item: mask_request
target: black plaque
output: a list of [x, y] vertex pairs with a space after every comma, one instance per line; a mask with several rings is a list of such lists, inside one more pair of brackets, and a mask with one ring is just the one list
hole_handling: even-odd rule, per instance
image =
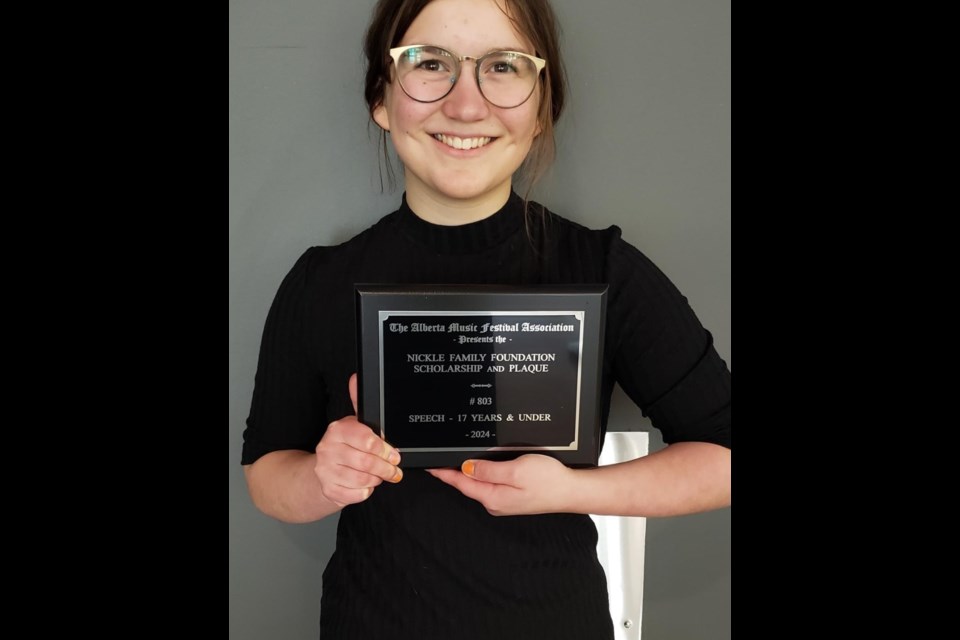
[[606, 285], [515, 287], [491, 286], [457, 286], [357, 285], [358, 355], [358, 418], [402, 452], [402, 467], [458, 466], [466, 459], [508, 460], [532, 452], [553, 456], [569, 466], [596, 466], [599, 453], [600, 411], [599, 393], [606, 295]]

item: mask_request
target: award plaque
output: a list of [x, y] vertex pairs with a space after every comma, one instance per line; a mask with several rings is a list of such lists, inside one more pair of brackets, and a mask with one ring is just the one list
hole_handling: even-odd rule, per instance
[[468, 459], [508, 460], [528, 452], [553, 456], [569, 466], [596, 466], [599, 454], [600, 420], [600, 384], [607, 285], [517, 287], [433, 285], [357, 285], [358, 418], [401, 452], [403, 467], [452, 467]]

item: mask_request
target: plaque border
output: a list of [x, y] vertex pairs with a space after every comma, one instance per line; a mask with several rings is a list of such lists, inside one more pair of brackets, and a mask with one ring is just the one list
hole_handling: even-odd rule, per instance
[[576, 420], [573, 443], [567, 446], [408, 448], [398, 447], [402, 455], [401, 467], [457, 467], [467, 459], [507, 460], [526, 453], [539, 453], [551, 456], [572, 467], [596, 466], [600, 448], [600, 386], [606, 307], [607, 285], [548, 285], [526, 286], [476, 285], [405, 285], [355, 284], [358, 372], [358, 419], [389, 442], [389, 433], [385, 432], [383, 415], [384, 405], [383, 398], [382, 333], [385, 314], [438, 316], [447, 315], [575, 315], [580, 321], [580, 349], [577, 374]]

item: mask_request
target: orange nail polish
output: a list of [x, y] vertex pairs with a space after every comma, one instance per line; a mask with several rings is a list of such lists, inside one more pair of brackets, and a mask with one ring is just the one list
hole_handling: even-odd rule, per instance
[[398, 468], [397, 467], [397, 471], [395, 475], [390, 481], [390, 482], [395, 483], [397, 483], [402, 479], [403, 475], [402, 469]]
[[462, 465], [461, 469], [464, 474], [468, 476], [472, 477], [474, 473], [475, 465], [474, 461], [470, 460], [466, 460]]

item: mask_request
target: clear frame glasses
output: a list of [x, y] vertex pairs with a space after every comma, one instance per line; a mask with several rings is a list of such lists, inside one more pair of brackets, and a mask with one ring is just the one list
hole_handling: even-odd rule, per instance
[[525, 53], [513, 51], [494, 51], [479, 57], [461, 56], [439, 47], [428, 45], [410, 45], [390, 49], [389, 53], [394, 62], [398, 81], [403, 91], [414, 100], [427, 103], [440, 100], [451, 92], [461, 74], [463, 61], [470, 60], [475, 61], [475, 75], [480, 92], [487, 101], [500, 108], [514, 108], [527, 101], [536, 87], [540, 72], [547, 65], [545, 60]]

